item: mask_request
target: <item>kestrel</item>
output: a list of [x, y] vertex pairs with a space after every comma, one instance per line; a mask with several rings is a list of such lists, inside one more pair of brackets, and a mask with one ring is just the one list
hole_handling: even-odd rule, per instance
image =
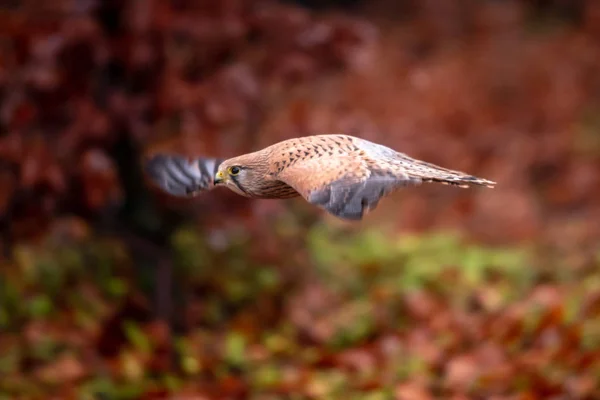
[[415, 159], [387, 147], [362, 139], [346, 135], [316, 135], [286, 140], [272, 145], [261, 150], [225, 160], [200, 157], [191, 160], [176, 155], [160, 154], [152, 156], [147, 162], [145, 168], [152, 181], [169, 194], [181, 197], [190, 197], [218, 186], [225, 186], [240, 195], [252, 198], [271, 199], [285, 199], [299, 196], [339, 218], [349, 220], [361, 220], [366, 213], [376, 208], [381, 198], [402, 187], [418, 185], [424, 182], [435, 182], [462, 187], [477, 185], [493, 188], [496, 182], [480, 178]]

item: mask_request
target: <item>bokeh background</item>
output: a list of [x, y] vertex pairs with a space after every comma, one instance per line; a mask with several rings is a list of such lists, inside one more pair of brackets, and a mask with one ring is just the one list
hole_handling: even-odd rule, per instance
[[[2, 260], [0, 264], [0, 399], [182, 399], [600, 399], [600, 3], [593, 0], [478, 1], [468, 0], [270, 1], [266, 0], [3, 0], [0, 5], [0, 201]], [[461, 189], [433, 184], [397, 192], [360, 223], [339, 222], [301, 201], [252, 201], [220, 189], [191, 200], [174, 199], [151, 186], [142, 171], [143, 158], [160, 151], [226, 157], [257, 149], [283, 139], [319, 133], [348, 133], [387, 145], [421, 159], [497, 181], [497, 189]]]

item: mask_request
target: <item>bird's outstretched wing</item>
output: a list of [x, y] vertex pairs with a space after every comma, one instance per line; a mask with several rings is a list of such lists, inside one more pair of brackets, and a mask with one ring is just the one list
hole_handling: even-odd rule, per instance
[[219, 166], [223, 160], [214, 158], [197, 158], [189, 159], [178, 155], [158, 154], [149, 158], [145, 163], [145, 171], [154, 183], [169, 194], [180, 197], [191, 197], [203, 191], [211, 190], [214, 186], [214, 178]]
[[302, 159], [282, 170], [277, 178], [292, 187], [310, 203], [322, 208], [337, 217], [350, 220], [361, 220], [366, 213], [375, 209], [382, 198], [402, 187], [419, 185], [424, 182], [433, 182], [464, 187], [477, 185], [481, 186], [494, 187], [494, 182], [411, 158], [402, 153], [382, 151], [381, 157], [375, 157], [363, 149], [353, 153], [329, 155], [315, 158]]
[[328, 157], [314, 158], [298, 162], [280, 172], [278, 178], [295, 189], [310, 203], [324, 209], [336, 217], [349, 220], [360, 220], [368, 212], [376, 208], [381, 198], [401, 187], [421, 184], [421, 180], [410, 176], [399, 171], [384, 170], [371, 163], [366, 159], [352, 155], [336, 155]]

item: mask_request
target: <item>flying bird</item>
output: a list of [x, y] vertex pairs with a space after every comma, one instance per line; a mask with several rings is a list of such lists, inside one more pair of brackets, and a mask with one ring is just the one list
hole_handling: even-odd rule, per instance
[[191, 197], [219, 186], [224, 186], [244, 197], [267, 199], [285, 199], [301, 196], [310, 203], [323, 209], [340, 219], [359, 220], [370, 211], [376, 208], [382, 198], [402, 187], [419, 185], [424, 182], [435, 182], [462, 187], [476, 185], [494, 188], [495, 182], [418, 160], [385, 146], [363, 139], [347, 135], [315, 135], [290, 139], [277, 143], [258, 151], [227, 159], [199, 157], [191, 159], [171, 154], [155, 154], [145, 162], [145, 170], [153, 182], [168, 194], [181, 197]]

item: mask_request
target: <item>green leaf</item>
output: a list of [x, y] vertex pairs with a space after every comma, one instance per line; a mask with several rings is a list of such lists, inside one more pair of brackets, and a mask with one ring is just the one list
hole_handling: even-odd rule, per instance
[[242, 367], [246, 362], [246, 340], [245, 336], [237, 332], [233, 331], [227, 335], [225, 339], [224, 358], [226, 362], [236, 367]]

